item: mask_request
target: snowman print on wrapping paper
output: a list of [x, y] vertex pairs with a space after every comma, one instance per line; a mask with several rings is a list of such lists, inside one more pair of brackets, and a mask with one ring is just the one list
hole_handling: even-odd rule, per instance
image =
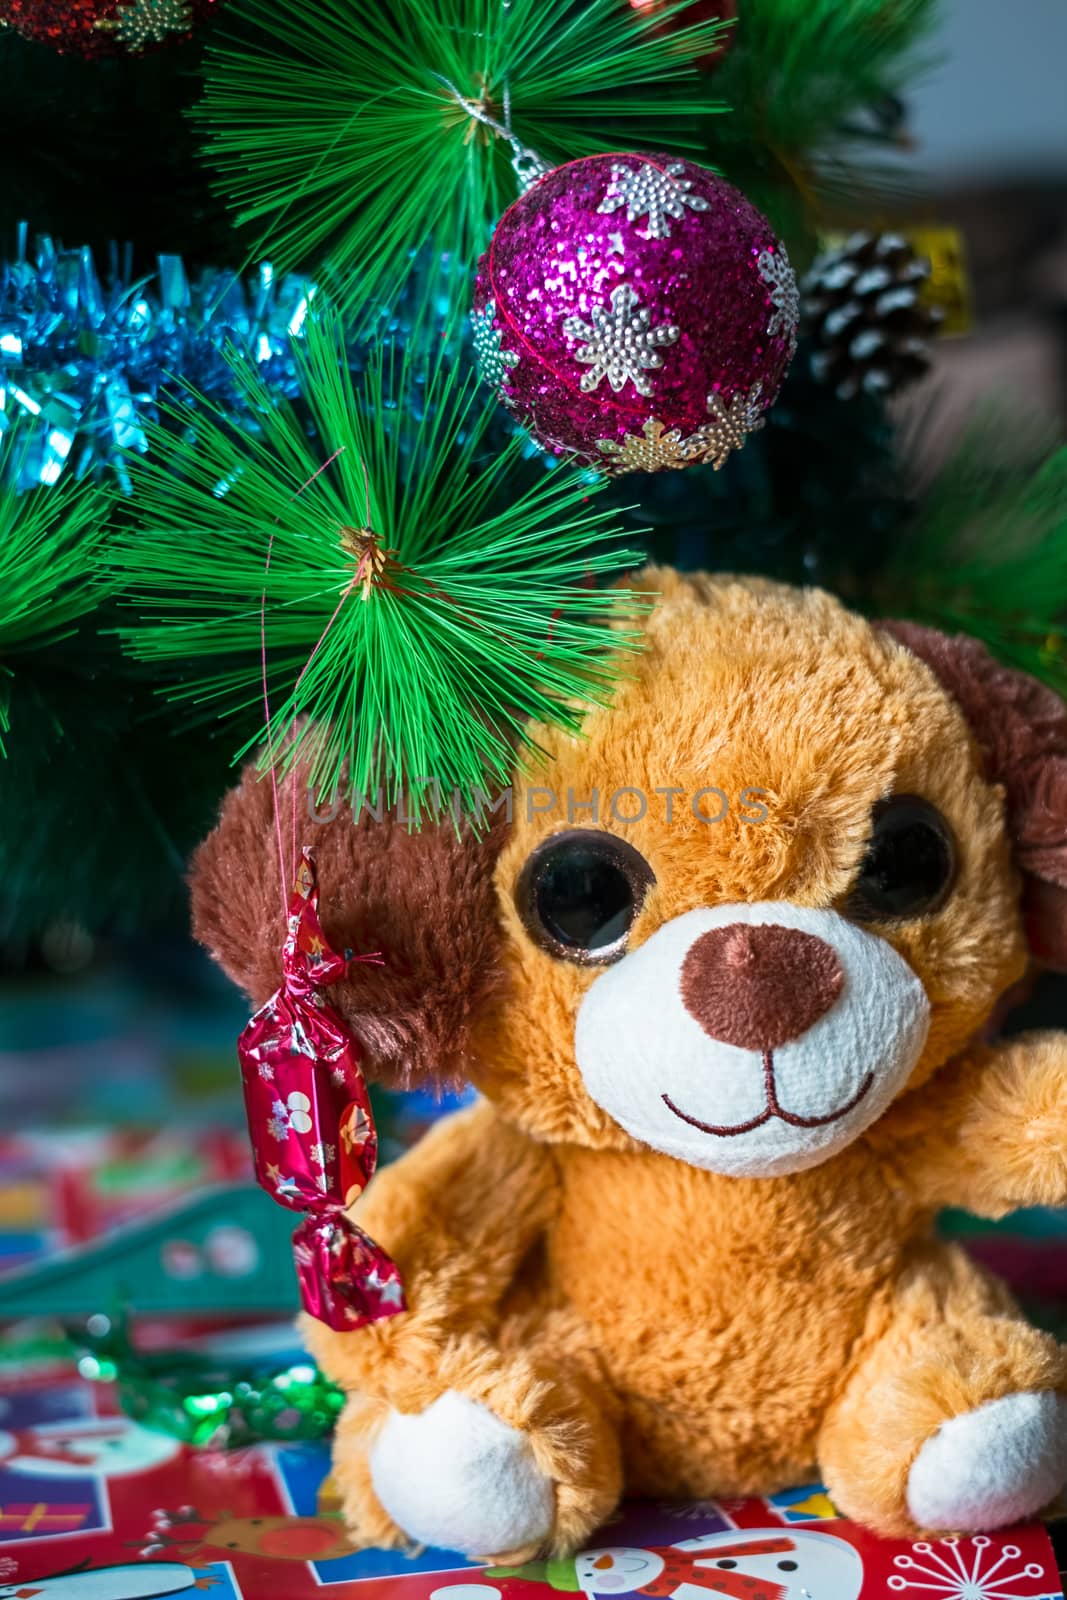
[[642, 1595], [652, 1600], [712, 1600], [716, 1595], [729, 1600], [859, 1600], [863, 1582], [863, 1563], [856, 1548], [832, 1535], [789, 1528], [732, 1530], [655, 1549], [608, 1547], [582, 1552], [576, 1560], [578, 1586], [584, 1596]]
[[86, 1417], [33, 1425], [11, 1432], [0, 1430], [0, 1466], [13, 1473], [62, 1478], [89, 1476], [106, 1479], [138, 1475], [174, 1459], [182, 1447], [172, 1437], [143, 1427], [123, 1417]]
[[118, 1566], [73, 1570], [24, 1582], [0, 1583], [0, 1600], [28, 1600], [31, 1596], [38, 1600], [160, 1600], [178, 1594], [189, 1594], [214, 1587], [214, 1579], [193, 1572], [186, 1566], [172, 1562], [151, 1568], [129, 1562]]

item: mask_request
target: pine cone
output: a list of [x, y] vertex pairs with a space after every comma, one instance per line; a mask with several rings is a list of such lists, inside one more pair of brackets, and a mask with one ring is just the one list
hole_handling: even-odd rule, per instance
[[809, 357], [812, 375], [832, 387], [843, 400], [861, 393], [889, 396], [924, 374], [930, 365], [929, 340], [943, 319], [942, 310], [921, 303], [921, 290], [930, 273], [930, 263], [917, 255], [903, 235], [888, 233], [875, 236], [860, 232], [851, 236], [842, 246], [819, 255], [801, 284], [802, 327], [815, 345]]

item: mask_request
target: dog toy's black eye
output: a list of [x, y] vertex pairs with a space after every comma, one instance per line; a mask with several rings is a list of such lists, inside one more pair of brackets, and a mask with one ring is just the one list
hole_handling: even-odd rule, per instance
[[936, 808], [919, 796], [898, 795], [881, 802], [873, 809], [872, 834], [859, 875], [843, 910], [857, 921], [901, 920], [929, 914], [943, 906], [952, 887], [957, 865], [955, 838], [946, 820]]
[[617, 959], [624, 951], [626, 937], [648, 890], [655, 880], [651, 868], [641, 855], [624, 840], [604, 832], [578, 829], [550, 837], [534, 850], [523, 867], [516, 889], [516, 902], [525, 927], [536, 943], [560, 958], [584, 964], [602, 964]]

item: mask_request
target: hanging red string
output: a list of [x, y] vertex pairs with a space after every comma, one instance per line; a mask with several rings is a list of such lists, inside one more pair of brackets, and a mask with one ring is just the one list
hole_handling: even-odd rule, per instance
[[[406, 1309], [397, 1265], [345, 1213], [374, 1175], [378, 1139], [355, 1041], [323, 991], [344, 977], [352, 961], [381, 963], [380, 957], [336, 953], [325, 939], [318, 913], [318, 890], [313, 852], [305, 847], [296, 865], [296, 777], [292, 775], [291, 868], [287, 874], [271, 733], [266, 640], [266, 593], [274, 535], [268, 540], [261, 610], [262, 679], [274, 821], [286, 927], [280, 987], [244, 1028], [237, 1045], [257, 1180], [274, 1199], [306, 1215], [293, 1234], [294, 1256], [304, 1309], [336, 1330], [352, 1330]], [[302, 493], [339, 454], [337, 450], [292, 498]], [[286, 879], [295, 880], [291, 897], [286, 899]]]

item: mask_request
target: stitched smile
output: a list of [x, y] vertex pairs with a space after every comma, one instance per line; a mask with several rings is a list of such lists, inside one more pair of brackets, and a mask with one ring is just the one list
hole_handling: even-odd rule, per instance
[[802, 1129], [812, 1129], [827, 1126], [843, 1118], [858, 1106], [868, 1092], [874, 1080], [874, 1073], [868, 1073], [856, 1094], [842, 1106], [827, 1115], [814, 1117], [803, 1117], [782, 1107], [778, 1100], [772, 1052], [766, 1049], [763, 1053], [763, 1069], [767, 1100], [766, 1108], [754, 1118], [736, 1125], [715, 1125], [707, 1123], [687, 1113], [676, 1106], [668, 1094], [663, 1093], [661, 1098], [676, 1117], [703, 1132], [719, 1137], [730, 1137], [745, 1134], [756, 1130], [775, 1118]]

